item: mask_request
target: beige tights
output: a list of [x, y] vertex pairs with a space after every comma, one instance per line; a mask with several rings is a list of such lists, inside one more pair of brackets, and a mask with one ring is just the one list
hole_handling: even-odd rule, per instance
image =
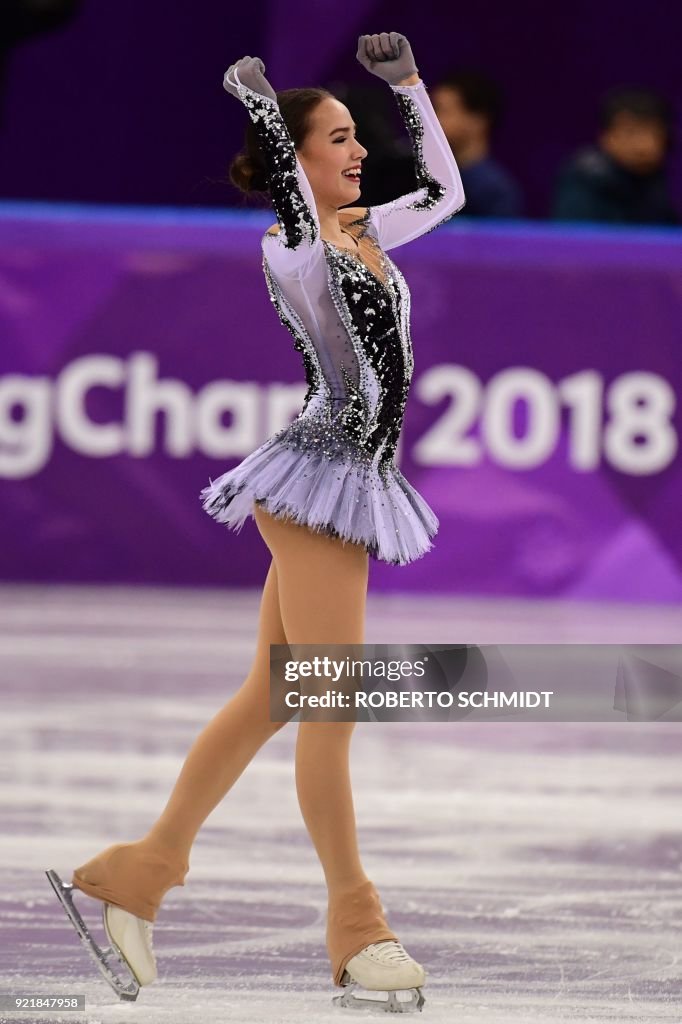
[[[232, 699], [218, 712], [194, 741], [164, 810], [145, 837], [135, 842], [113, 844], [73, 872], [72, 884], [89, 895], [121, 907], [149, 921], [155, 921], [163, 897], [170, 887], [184, 884], [191, 848], [201, 825], [234, 784], [258, 750], [286, 722], [271, 722], [269, 707], [269, 645], [291, 643], [363, 643], [369, 556], [365, 549], [271, 516], [256, 504], [256, 524], [273, 557], [262, 595], [256, 654], [247, 678]], [[299, 722], [296, 747], [296, 788], [302, 815], [320, 860], [328, 889], [327, 946], [335, 984], [339, 984], [347, 960], [371, 942], [397, 938], [386, 923], [376, 889], [365, 873], [359, 857], [349, 765], [349, 749], [355, 722], [309, 722]]]

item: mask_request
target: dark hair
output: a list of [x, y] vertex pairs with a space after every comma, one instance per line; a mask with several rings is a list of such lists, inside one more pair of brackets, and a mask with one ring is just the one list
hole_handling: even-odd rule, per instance
[[471, 69], [463, 69], [452, 73], [438, 80], [437, 86], [451, 89], [459, 94], [465, 107], [469, 112], [484, 115], [491, 131], [497, 127], [503, 111], [503, 104], [500, 90], [497, 85], [492, 79], [482, 72]]
[[[249, 119], [245, 133], [243, 149], [232, 159], [228, 169], [229, 179], [241, 192], [269, 194], [269, 177], [268, 168], [259, 144], [255, 124]], [[276, 92], [279, 109], [296, 149], [302, 145], [310, 129], [309, 116], [321, 100], [329, 97], [334, 98], [332, 93], [322, 87], [294, 88]]]
[[619, 114], [626, 113], [642, 120], [655, 121], [659, 123], [669, 132], [672, 122], [672, 111], [669, 102], [658, 94], [650, 90], [615, 87], [606, 92], [600, 101], [599, 117], [600, 129], [603, 131], [608, 129]]

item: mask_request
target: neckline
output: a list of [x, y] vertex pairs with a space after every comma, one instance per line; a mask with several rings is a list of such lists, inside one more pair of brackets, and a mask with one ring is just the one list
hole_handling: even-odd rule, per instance
[[355, 247], [352, 250], [350, 247], [339, 245], [338, 244], [326, 239], [321, 239], [332, 245], [336, 248], [341, 249], [355, 253], [359, 253], [360, 250], [360, 246], [358, 241], [352, 233], [342, 229], [342, 233], [348, 234], [352, 238], [355, 243]]
[[355, 261], [361, 263], [365, 269], [386, 291], [390, 293], [389, 280], [389, 272], [385, 260], [382, 260], [385, 269], [386, 277], [385, 281], [380, 278], [370, 268], [360, 255], [360, 247], [358, 243], [356, 250], [352, 250], [347, 247], [338, 245], [325, 239], [322, 239], [323, 243], [330, 245], [339, 251], [349, 253]]
[[345, 229], [341, 228], [342, 233], [346, 234], [354, 240], [355, 246], [355, 251], [360, 252], [360, 247], [359, 242], [355, 236], [350, 232]]

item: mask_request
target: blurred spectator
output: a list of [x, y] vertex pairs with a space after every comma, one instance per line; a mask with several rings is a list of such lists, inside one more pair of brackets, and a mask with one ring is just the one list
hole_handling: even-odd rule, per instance
[[501, 94], [493, 81], [480, 72], [463, 70], [440, 80], [429, 90], [434, 108], [457, 161], [463, 182], [466, 204], [462, 212], [464, 216], [483, 217], [523, 217], [524, 205], [521, 191], [515, 180], [490, 154], [491, 138], [499, 124], [502, 111]]
[[671, 142], [671, 112], [665, 100], [650, 91], [616, 89], [608, 92], [602, 101], [600, 111], [600, 128], [597, 144], [580, 149], [560, 170], [555, 193], [553, 211], [553, 219], [620, 223], [674, 225], [680, 223], [680, 218], [671, 201], [665, 176], [665, 161]]
[[67, 21], [76, 14], [81, 4], [81, 0], [0, 0], [0, 101], [4, 82], [4, 71], [7, 54], [16, 43], [37, 34], [54, 29]]

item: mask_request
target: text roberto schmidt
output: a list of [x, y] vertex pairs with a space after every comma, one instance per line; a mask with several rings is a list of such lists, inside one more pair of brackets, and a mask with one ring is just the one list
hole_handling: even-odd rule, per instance
[[338, 690], [329, 690], [315, 694], [303, 694], [296, 690], [287, 691], [285, 701], [288, 708], [337, 708], [341, 709], [366, 708], [446, 708], [455, 706], [461, 708], [471, 707], [478, 708], [525, 708], [550, 707], [554, 691], [456, 691], [429, 690], [423, 691], [410, 689], [406, 691], [382, 690], [371, 691], [357, 690], [351, 693]]

